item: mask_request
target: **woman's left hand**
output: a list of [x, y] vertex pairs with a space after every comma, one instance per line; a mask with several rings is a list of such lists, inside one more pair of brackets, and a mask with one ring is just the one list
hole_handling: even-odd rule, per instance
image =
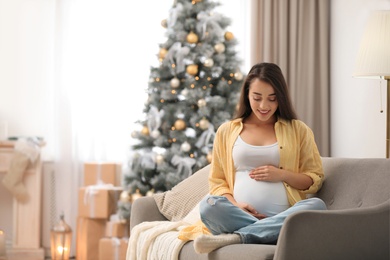
[[261, 166], [251, 170], [249, 173], [250, 178], [251, 178], [257, 181], [261, 181], [276, 182], [283, 181], [283, 171], [280, 169], [274, 166], [270, 165], [264, 165], [266, 166]]

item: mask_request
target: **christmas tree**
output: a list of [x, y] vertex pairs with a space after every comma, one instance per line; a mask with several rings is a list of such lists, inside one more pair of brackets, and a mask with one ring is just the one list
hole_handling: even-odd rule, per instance
[[223, 123], [233, 117], [239, 97], [239, 92], [244, 76], [240, 70], [241, 62], [238, 57], [235, 47], [238, 43], [232, 32], [226, 30], [232, 21], [223, 15], [212, 11], [221, 3], [208, 0], [176, 0], [171, 9], [168, 18], [163, 20], [161, 24], [166, 30], [166, 41], [161, 44], [157, 55], [159, 66], [151, 67], [150, 76], [147, 92], [148, 96], [144, 110], [144, 118], [136, 123], [140, 125], [140, 131], [134, 131], [131, 136], [137, 140], [137, 144], [132, 147], [135, 152], [129, 162], [130, 171], [124, 177], [124, 192], [119, 203], [119, 214], [128, 220], [131, 203], [131, 198], [129, 194], [145, 195], [149, 192], [162, 192], [168, 190], [193, 173], [211, 162], [211, 152], [216, 129]]

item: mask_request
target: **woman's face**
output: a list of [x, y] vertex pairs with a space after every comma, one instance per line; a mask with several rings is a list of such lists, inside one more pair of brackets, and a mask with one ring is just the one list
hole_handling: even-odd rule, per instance
[[260, 121], [264, 123], [273, 122], [275, 121], [275, 113], [278, 107], [278, 103], [276, 97], [274, 89], [271, 85], [258, 79], [254, 79], [249, 86], [249, 96], [248, 96], [251, 108], [253, 113], [257, 118]]

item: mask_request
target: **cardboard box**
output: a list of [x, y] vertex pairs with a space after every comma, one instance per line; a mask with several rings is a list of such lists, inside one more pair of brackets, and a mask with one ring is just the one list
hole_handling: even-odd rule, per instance
[[76, 252], [76, 260], [95, 260], [99, 259], [99, 252], [98, 248], [100, 239], [104, 237], [106, 220], [103, 220], [86, 218], [82, 217], [78, 217], [77, 221]]
[[106, 228], [105, 237], [112, 238], [110, 237], [115, 237], [120, 238], [129, 237], [129, 224], [125, 222], [115, 221], [110, 221], [106, 222]]
[[126, 256], [128, 244], [128, 239], [126, 238], [118, 239], [120, 238], [101, 238], [99, 242], [99, 260], [126, 260]]
[[91, 186], [83, 187], [79, 188], [78, 211], [78, 215], [81, 217], [91, 218], [98, 219], [109, 219], [110, 215], [115, 213], [117, 210], [117, 206], [120, 195], [124, 188], [120, 187], [109, 186], [105, 185], [101, 186], [95, 185], [97, 186]]
[[121, 186], [122, 180], [121, 164], [115, 163], [101, 162], [103, 163], [97, 162], [85, 162], [84, 165], [83, 178], [84, 176], [84, 186], [88, 186], [103, 183], [107, 184], [111, 184], [115, 186]]

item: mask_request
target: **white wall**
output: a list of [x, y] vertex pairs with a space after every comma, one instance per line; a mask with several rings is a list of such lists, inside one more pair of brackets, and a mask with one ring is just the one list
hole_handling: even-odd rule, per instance
[[[382, 97], [380, 95], [379, 80], [360, 79], [352, 77], [356, 58], [360, 42], [370, 11], [375, 10], [390, 10], [390, 0], [333, 0], [331, 3], [331, 156], [336, 157], [385, 157], [386, 123], [386, 82], [382, 80]], [[382, 100], [384, 112], [380, 114], [380, 98]]]

